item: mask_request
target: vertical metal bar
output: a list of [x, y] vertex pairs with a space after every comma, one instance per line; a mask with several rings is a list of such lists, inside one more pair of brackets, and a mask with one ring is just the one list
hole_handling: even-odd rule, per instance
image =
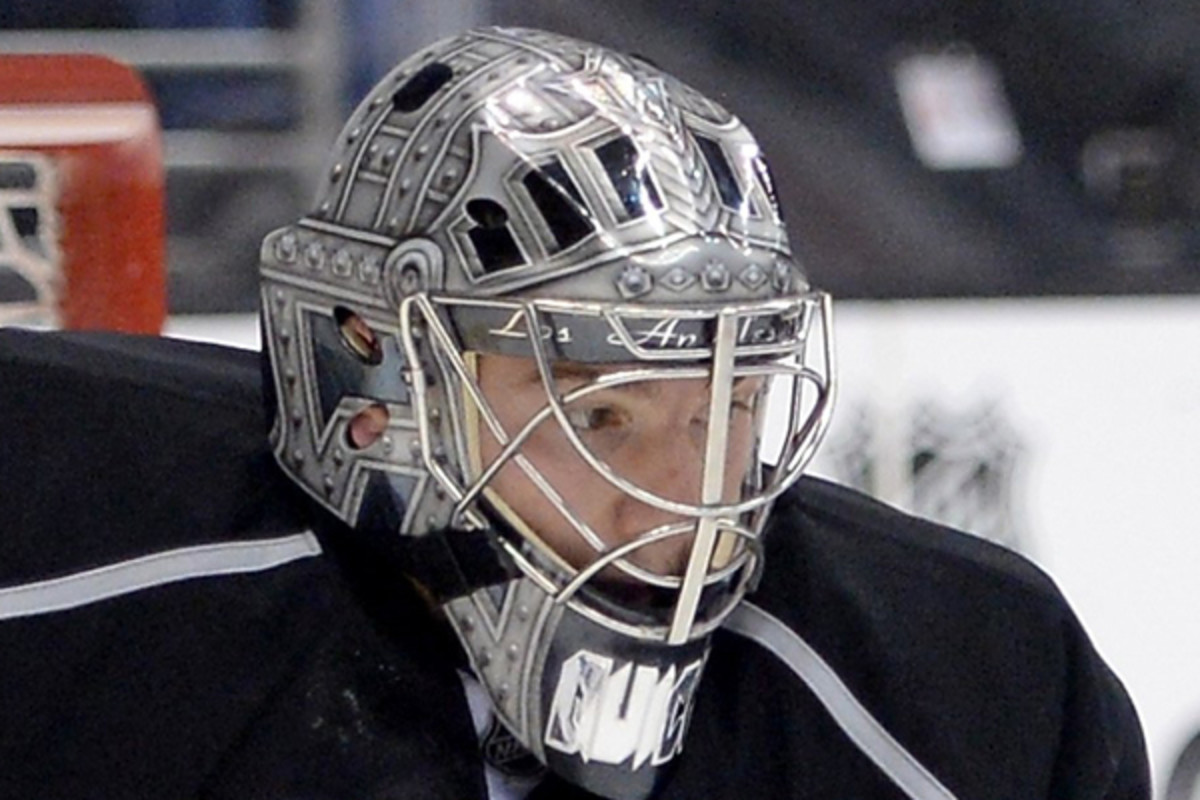
[[[732, 394], [737, 337], [737, 313], [724, 312], [718, 318], [713, 349], [708, 423], [706, 439], [701, 494], [701, 504], [706, 505], [718, 504], [723, 500], [728, 434], [728, 424]], [[699, 520], [695, 539], [684, 576], [668, 636], [668, 644], [680, 644], [686, 641], [694, 620], [718, 536], [718, 518], [706, 516]]]

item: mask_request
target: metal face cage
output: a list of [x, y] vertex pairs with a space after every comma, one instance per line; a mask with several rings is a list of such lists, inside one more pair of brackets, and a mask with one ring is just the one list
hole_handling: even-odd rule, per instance
[[[832, 403], [833, 356], [829, 340], [829, 300], [820, 292], [785, 298], [701, 307], [658, 306], [542, 299], [479, 299], [419, 293], [406, 299], [400, 309], [400, 334], [411, 376], [421, 445], [430, 472], [455, 502], [450, 526], [471, 527], [499, 514], [503, 527], [516, 533], [501, 540], [521, 570], [555, 597], [601, 625], [636, 638], [678, 644], [708, 635], [741, 599], [755, 576], [759, 560], [759, 540], [769, 504], [800, 476], [826, 427]], [[697, 503], [668, 497], [630, 480], [591, 447], [572, 422], [572, 404], [604, 391], [638, 382], [704, 380], [708, 393], [701, 476]], [[583, 519], [553, 480], [522, 449], [542, 425], [556, 427], [576, 456], [609, 485], [648, 507], [671, 513], [676, 520], [647, 530], [626, 541], [612, 542]], [[472, 359], [479, 353], [523, 356], [535, 364], [544, 400], [519, 430], [505, 430], [480, 382]], [[519, 469], [595, 554], [590, 563], [571, 565], [490, 488], [495, 477], [508, 463]], [[782, 419], [768, 420], [761, 413], [747, 473], [735, 477], [742, 488], [738, 499], [726, 499], [729, 420], [734, 382], [745, 379], [760, 381], [784, 399]], [[691, 538], [682, 574], [659, 574], [636, 564], [637, 551], [675, 537]], [[617, 572], [623, 582], [650, 587], [658, 597], [657, 612], [622, 606], [601, 590], [601, 576]], [[563, 392], [553, 375], [556, 363], [566, 362], [605, 365], [595, 378]], [[773, 468], [759, 463], [765, 423], [782, 428], [782, 448]], [[476, 440], [484, 430], [499, 443], [499, 454], [487, 464], [479, 463]], [[458, 472], [431, 455], [453, 450]], [[450, 414], [456, 422], [443, 428], [430, 423]], [[439, 441], [444, 430], [451, 431], [455, 441]]]

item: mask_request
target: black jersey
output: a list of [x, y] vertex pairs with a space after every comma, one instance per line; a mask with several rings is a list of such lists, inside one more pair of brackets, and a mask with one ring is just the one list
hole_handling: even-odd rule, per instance
[[[457, 671], [463, 664], [456, 645], [422, 597], [388, 560], [319, 510], [277, 471], [267, 443], [256, 353], [167, 340], [113, 335], [0, 333], [0, 798], [484, 798], [486, 793], [479, 747]], [[1018, 556], [976, 538], [921, 521], [829, 483], [805, 478], [778, 502], [766, 540], [766, 571], [752, 603], [816, 653], [867, 728], [855, 730], [787, 661], [739, 631], [717, 632], [683, 752], [662, 798], [903, 798], [908, 796], [862, 741], [880, 735], [959, 800], [1146, 798], [1149, 794], [1144, 742], [1130, 701], [1049, 579]]]

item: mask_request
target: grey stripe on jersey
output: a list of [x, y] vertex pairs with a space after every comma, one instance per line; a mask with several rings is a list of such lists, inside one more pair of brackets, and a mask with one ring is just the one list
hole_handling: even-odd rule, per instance
[[304, 532], [276, 538], [202, 545], [160, 552], [56, 578], [0, 589], [0, 620], [63, 611], [153, 587], [194, 578], [263, 571], [301, 559], [319, 555], [322, 549], [312, 532]]
[[832, 668], [797, 634], [768, 612], [748, 602], [742, 602], [726, 620], [725, 627], [758, 643], [779, 658], [804, 682], [856, 746], [869, 758], [912, 800], [955, 800], [955, 796], [899, 743], [861, 704]]

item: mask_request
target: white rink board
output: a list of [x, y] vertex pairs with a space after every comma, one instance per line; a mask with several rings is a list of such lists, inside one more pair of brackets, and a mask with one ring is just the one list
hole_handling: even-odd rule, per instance
[[[995, 402], [1022, 442], [1012, 493], [1028, 553], [1057, 580], [1105, 657], [1126, 683], [1141, 713], [1149, 741], [1158, 798], [1183, 745], [1200, 729], [1200, 427], [1200, 300], [1106, 298], [1069, 300], [942, 301], [836, 304], [835, 313], [840, 411], [866, 405], [881, 419], [904, 419], [913, 403], [932, 399], [946, 408], [969, 408], [984, 400]], [[251, 316], [178, 318], [168, 323], [169, 334], [258, 348], [258, 325]], [[831, 441], [852, 415], [835, 411]], [[826, 474], [831, 467], [819, 458], [812, 471]]]
[[[1103, 655], [1129, 688], [1145, 725], [1159, 798], [1181, 749], [1200, 728], [1200, 371], [1200, 300], [1107, 298], [1070, 300], [954, 301], [840, 304], [835, 311], [840, 410], [869, 402], [883, 418], [902, 418], [910, 404], [932, 398], [945, 406], [967, 408], [986, 398], [997, 402], [1023, 443], [1012, 491], [1030, 555], [1058, 581]], [[830, 440], [838, 436], [840, 419], [836, 410]], [[812, 471], [824, 472], [829, 466], [818, 460]]]

